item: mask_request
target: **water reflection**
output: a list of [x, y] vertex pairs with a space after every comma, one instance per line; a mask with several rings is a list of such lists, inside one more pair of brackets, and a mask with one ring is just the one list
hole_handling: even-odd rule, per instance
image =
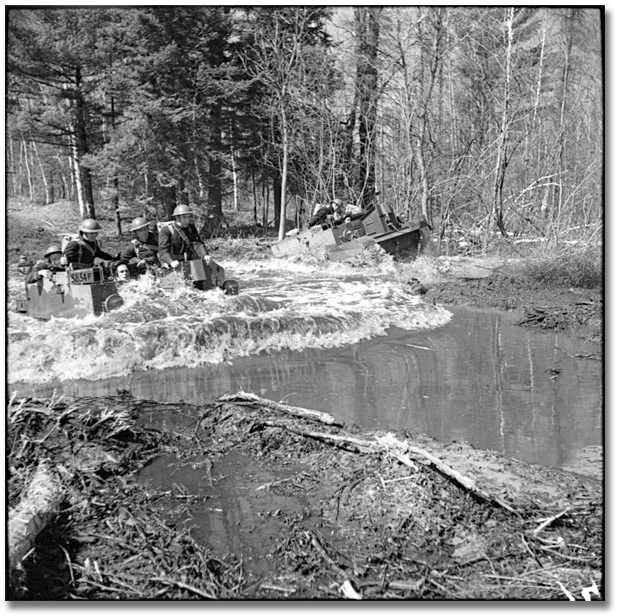
[[[183, 401], [194, 404], [206, 403], [221, 395], [241, 390], [252, 392], [267, 398], [330, 413], [339, 420], [373, 429], [402, 430], [426, 434], [446, 443], [459, 439], [481, 449], [496, 450], [507, 456], [546, 466], [561, 466], [571, 461], [585, 447], [602, 444], [602, 382], [601, 363], [575, 357], [601, 350], [586, 341], [572, 341], [561, 333], [532, 332], [510, 324], [507, 316], [494, 312], [451, 308], [454, 316], [449, 324], [433, 330], [414, 332], [392, 328], [388, 335], [339, 349], [291, 351], [242, 358], [226, 364], [192, 369], [174, 368], [161, 371], [138, 372], [129, 377], [99, 381], [74, 381], [56, 385], [56, 389], [72, 396], [116, 394], [119, 389], [128, 389], [135, 397], [166, 402]], [[54, 386], [28, 387], [29, 394], [49, 395]]]

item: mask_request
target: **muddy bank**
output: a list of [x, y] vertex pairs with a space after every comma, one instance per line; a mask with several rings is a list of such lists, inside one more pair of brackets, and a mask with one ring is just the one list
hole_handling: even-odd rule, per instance
[[532, 328], [564, 330], [579, 337], [601, 342], [603, 311], [603, 296], [601, 288], [574, 288], [561, 285], [544, 284], [530, 279], [520, 266], [497, 259], [456, 258], [452, 260], [434, 260], [434, 267], [433, 276], [424, 276], [425, 271], [422, 265], [422, 290], [426, 301], [437, 304], [464, 306], [479, 308], [493, 308], [511, 313], [516, 323]]
[[[329, 417], [238, 393], [199, 406], [159, 404], [123, 396], [72, 400], [11, 400], [8, 411], [9, 510], [35, 511], [41, 524], [30, 534], [23, 562], [14, 562], [7, 599], [446, 599], [567, 599], [566, 591], [581, 599], [581, 590], [594, 582], [604, 598], [602, 542], [602, 485], [597, 478], [533, 466], [456, 443], [446, 447], [430, 439], [404, 433], [362, 432], [354, 426], [339, 426]], [[238, 537], [263, 536], [251, 546], [253, 563], [248, 566], [242, 540], [231, 552], [220, 534], [199, 532], [196, 521], [216, 510], [227, 517], [227, 533], [239, 526]], [[48, 486], [56, 495], [55, 505], [30, 503], [32, 479], [42, 460], [47, 460]], [[242, 501], [224, 498], [236, 484], [245, 490]], [[249, 472], [259, 473], [253, 485], [242, 479]], [[244, 511], [234, 511], [235, 503], [243, 502]], [[9, 526], [15, 537], [22, 527]]]

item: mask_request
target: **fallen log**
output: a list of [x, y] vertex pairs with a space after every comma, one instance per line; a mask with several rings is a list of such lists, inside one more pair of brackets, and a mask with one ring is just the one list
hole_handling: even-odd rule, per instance
[[9, 512], [8, 537], [9, 574], [12, 578], [20, 572], [23, 560], [34, 544], [37, 537], [58, 512], [65, 494], [65, 489], [57, 475], [50, 470], [48, 462], [42, 461], [37, 468], [32, 477], [19, 504]]
[[374, 451], [383, 451], [395, 457], [406, 466], [413, 467], [414, 463], [409, 456], [408, 453], [424, 458], [439, 472], [467, 491], [486, 502], [493, 503], [512, 513], [518, 515], [517, 511], [501, 498], [492, 495], [476, 486], [474, 481], [453, 469], [431, 454], [420, 448], [395, 438], [393, 434], [389, 433], [370, 441], [347, 436], [313, 432], [301, 429], [285, 424], [267, 421], [265, 425], [284, 428], [301, 436], [307, 437], [338, 445], [346, 444], [353, 445], [363, 452]]
[[364, 452], [376, 451], [377, 448], [374, 442], [351, 437], [320, 432], [315, 432], [296, 427], [287, 423], [275, 421], [263, 421], [263, 425], [270, 427], [275, 427], [285, 429], [297, 435], [338, 446], [346, 445], [350, 445]]
[[234, 403], [240, 405], [247, 405], [260, 408], [265, 408], [302, 418], [314, 420], [325, 424], [337, 426], [342, 426], [342, 424], [336, 422], [332, 416], [326, 413], [283, 404], [259, 397], [252, 393], [240, 392], [222, 396], [217, 400], [220, 402]]
[[392, 452], [398, 457], [406, 457], [405, 452], [414, 454], [425, 459], [438, 471], [466, 490], [485, 501], [494, 503], [514, 514], [518, 512], [502, 499], [494, 496], [483, 490], [477, 487], [474, 481], [448, 466], [437, 457], [422, 449], [413, 445], [403, 442], [398, 441], [391, 433], [381, 438], [377, 439], [387, 450]]

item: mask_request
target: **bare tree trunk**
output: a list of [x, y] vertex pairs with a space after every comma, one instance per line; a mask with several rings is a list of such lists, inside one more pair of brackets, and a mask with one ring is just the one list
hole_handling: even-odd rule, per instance
[[257, 197], [256, 185], [254, 171], [252, 168], [251, 177], [252, 188], [253, 198], [253, 219], [255, 224], [258, 224], [258, 220]]
[[208, 193], [208, 202], [209, 210], [219, 222], [223, 216], [222, 207], [222, 182], [221, 178], [222, 170], [222, 163], [218, 156], [222, 148], [222, 135], [220, 126], [221, 118], [221, 109], [218, 105], [214, 105], [212, 111], [211, 120], [212, 118], [211, 140], [211, 151], [216, 153], [209, 158]]
[[10, 180], [11, 178], [10, 186], [13, 186], [9, 193], [13, 196], [19, 196], [20, 192], [19, 187], [20, 180], [20, 176], [16, 168], [15, 149], [14, 144], [14, 140], [12, 137], [8, 139], [8, 147], [10, 163]]
[[379, 44], [380, 18], [382, 7], [360, 7], [355, 9], [359, 39], [359, 47], [357, 81], [357, 87], [360, 92], [359, 129], [359, 188], [363, 206], [368, 206], [373, 202], [375, 195], [376, 120], [377, 116], [378, 88], [378, 78], [377, 59]]
[[[493, 201], [493, 212], [497, 226], [503, 236], [507, 238], [503, 217], [503, 188], [506, 170], [508, 165], [507, 154], [508, 131], [510, 127], [510, 121], [508, 117], [510, 105], [510, 93], [512, 74], [511, 70], [512, 64], [514, 6], [508, 10], [508, 18], [506, 24], [507, 46], [506, 46], [504, 92], [502, 107], [502, 116], [497, 157], [496, 162]], [[487, 222], [487, 233], [485, 239], [485, 250], [488, 245], [491, 216]]]
[[[119, 191], [119, 179], [117, 174], [115, 173], [112, 180], [113, 188], [112, 206], [114, 207], [117, 230], [117, 237], [122, 237], [122, 226]], [[116, 124], [115, 99], [112, 95], [110, 98], [110, 123], [113, 131]], [[104, 131], [104, 140], [105, 138], [105, 133], [107, 126], [104, 119], [103, 129]]]
[[282, 170], [280, 200], [280, 214], [278, 238], [280, 240], [284, 239], [286, 230], [286, 204], [288, 165], [289, 146], [288, 139], [288, 131], [286, 114], [283, 107], [281, 115], [282, 145], [283, 151]]
[[564, 154], [566, 146], [566, 109], [569, 74], [574, 32], [575, 13], [575, 9], [569, 8], [568, 25], [568, 38], [565, 51], [564, 60], [564, 65], [560, 106], [559, 127], [555, 161], [554, 161], [556, 180], [553, 189], [553, 196], [547, 212], [548, 216], [548, 232], [552, 230], [554, 224], [563, 199], [564, 173]]
[[276, 173], [273, 178], [273, 187], [274, 209], [274, 228], [279, 230], [282, 210], [282, 200], [283, 196], [281, 191], [282, 187], [282, 179], [279, 173]]
[[29, 190], [29, 198], [31, 202], [34, 197], [34, 191], [32, 179], [30, 166], [28, 156], [27, 142], [23, 140], [21, 145], [23, 152], [23, 158], [25, 165], [27, 173], [27, 179]]
[[232, 119], [229, 124], [230, 132], [230, 147], [231, 165], [233, 185], [233, 208], [237, 213], [239, 210], [239, 188], [238, 171], [236, 161], [233, 124]]
[[61, 156], [57, 154], [56, 159], [58, 163], [59, 173], [61, 179], [63, 191], [62, 189], [62, 200], [69, 199], [69, 189], [67, 180], [63, 171], [63, 164]]
[[82, 81], [81, 68], [77, 67], [75, 73], [73, 87], [74, 87], [73, 96], [72, 154], [75, 173], [75, 178], [81, 215], [88, 218], [96, 218], [93, 195], [92, 177], [89, 168], [83, 164], [83, 157], [89, 153], [86, 125], [86, 114], [85, 103], [82, 91]]
[[48, 181], [43, 166], [36, 143], [31, 141], [32, 148], [36, 156], [38, 162], [45, 191], [45, 204], [48, 205], [51, 203], [50, 194], [50, 190]]
[[265, 234], [268, 228], [269, 214], [269, 184], [268, 180], [264, 180], [262, 184], [263, 192], [263, 227]]
[[71, 158], [73, 178], [76, 189], [79, 208], [81, 217], [85, 219], [89, 217], [84, 196], [82, 181], [82, 177], [80, 173], [78, 149], [75, 144], [74, 139], [71, 147]]

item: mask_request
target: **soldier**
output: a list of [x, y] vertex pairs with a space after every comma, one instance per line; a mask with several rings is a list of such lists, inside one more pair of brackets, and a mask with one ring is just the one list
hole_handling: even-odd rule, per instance
[[312, 227], [316, 225], [321, 225], [330, 221], [339, 222], [344, 219], [345, 212], [342, 200], [338, 199], [333, 199], [329, 205], [316, 204], [313, 214], [309, 222], [309, 226]]
[[331, 203], [332, 214], [331, 214], [333, 221], [337, 223], [342, 221], [345, 217], [345, 208], [341, 199], [334, 199]]
[[26, 284], [36, 283], [40, 278], [50, 278], [53, 272], [64, 271], [64, 268], [61, 264], [62, 251], [60, 246], [56, 245], [51, 245], [46, 251], [44, 255], [45, 259], [37, 262], [26, 276]]
[[86, 219], [80, 224], [78, 237], [70, 241], [64, 249], [64, 253], [61, 259], [61, 265], [72, 265], [74, 269], [81, 269], [93, 267], [96, 258], [106, 261], [108, 266], [112, 262], [116, 261], [116, 257], [113, 256], [101, 249], [97, 241], [97, 236], [101, 229], [100, 223], [93, 219]]
[[188, 204], [183, 204], [176, 207], [172, 215], [174, 220], [163, 224], [160, 229], [158, 243], [158, 257], [163, 267], [177, 267], [181, 261], [186, 261], [204, 258], [207, 265], [211, 262], [211, 258], [207, 253], [206, 247], [192, 221], [194, 214]]
[[130, 274], [128, 266], [126, 263], [121, 263], [116, 267], [115, 280], [118, 282], [126, 282], [130, 280]]
[[158, 250], [158, 236], [151, 230], [149, 221], [144, 217], [137, 217], [131, 222], [130, 229], [133, 235], [131, 243], [124, 247], [119, 254], [119, 259], [121, 263], [128, 264], [136, 264], [141, 273], [145, 272], [149, 267], [155, 267], [159, 266]]

